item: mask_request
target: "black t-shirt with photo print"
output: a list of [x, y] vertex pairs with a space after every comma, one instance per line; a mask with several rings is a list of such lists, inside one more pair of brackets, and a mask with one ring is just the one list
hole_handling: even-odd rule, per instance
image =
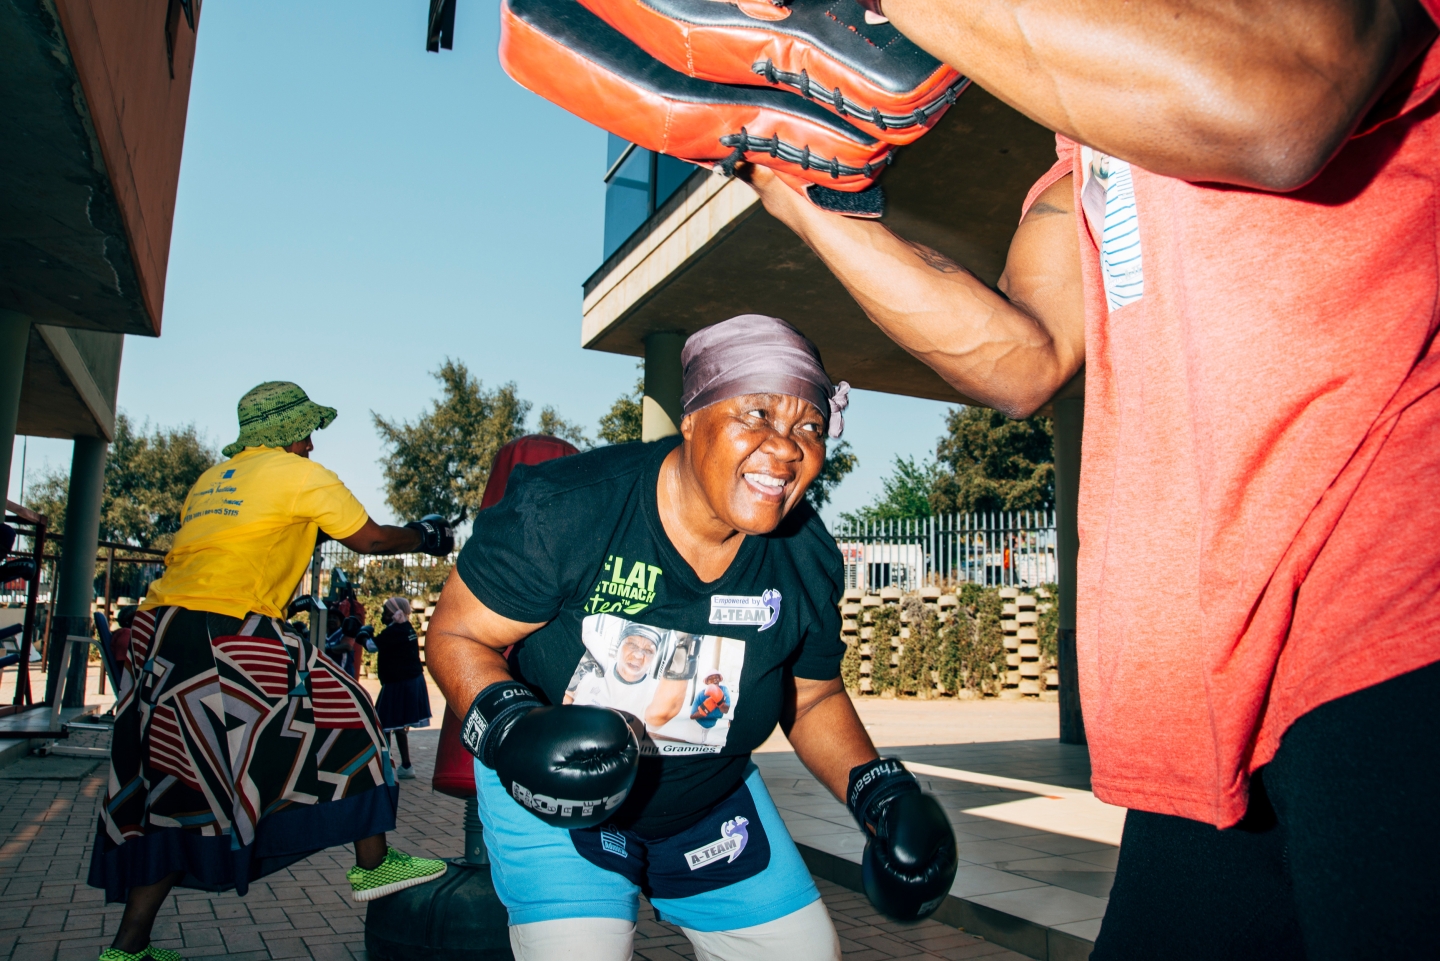
[[514, 469], [502, 502], [480, 513], [456, 564], [461, 579], [488, 608], [515, 621], [548, 623], [511, 651], [512, 672], [551, 703], [600, 704], [641, 716], [648, 729], [637, 784], [614, 821], [646, 837], [669, 837], [694, 823], [743, 780], [750, 753], [774, 731], [781, 715], [785, 676], [824, 680], [837, 677], [843, 650], [837, 605], [843, 588], [843, 563], [834, 541], [809, 503], [803, 501], [768, 535], [746, 537], [724, 576], [704, 584], [671, 544], [658, 515], [656, 492], [661, 462], [680, 440], [618, 445]]

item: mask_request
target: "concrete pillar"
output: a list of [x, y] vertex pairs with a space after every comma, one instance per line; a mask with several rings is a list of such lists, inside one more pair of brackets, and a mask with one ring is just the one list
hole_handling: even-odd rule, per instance
[[25, 360], [31, 321], [23, 315], [8, 311], [0, 311], [0, 459], [3, 463], [4, 491], [8, 497], [10, 471], [13, 452], [13, 443], [16, 431]]
[[642, 440], [648, 442], [679, 433], [679, 424], [682, 417], [681, 396], [682, 392], [681, 381], [682, 370], [680, 356], [686, 336], [677, 332], [656, 332], [645, 336], [644, 381], [644, 395], [642, 399]]
[[1078, 679], [1076, 644], [1076, 576], [1079, 541], [1077, 523], [1078, 492], [1081, 468], [1081, 445], [1084, 415], [1083, 397], [1055, 401], [1054, 445], [1059, 591], [1058, 670], [1059, 674], [1060, 742], [1071, 744], [1087, 744], [1086, 740]]
[[[51, 701], [55, 695], [56, 672], [67, 635], [90, 636], [92, 632], [91, 609], [94, 597], [95, 562], [104, 484], [104, 470], [108, 444], [103, 438], [75, 437], [63, 539], [60, 558], [56, 616], [48, 654], [49, 675], [46, 700]], [[74, 650], [65, 690], [64, 707], [83, 707], [85, 672], [88, 653]]]

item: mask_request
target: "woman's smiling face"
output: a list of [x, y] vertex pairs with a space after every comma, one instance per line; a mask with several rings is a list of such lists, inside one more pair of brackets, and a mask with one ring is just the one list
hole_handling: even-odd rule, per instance
[[687, 449], [685, 454], [714, 513], [735, 530], [748, 534], [764, 534], [772, 531], [798, 502], [824, 466], [826, 432], [824, 419], [812, 404], [793, 396], [782, 394], [749, 394], [721, 401], [689, 414], [682, 420], [681, 429]]

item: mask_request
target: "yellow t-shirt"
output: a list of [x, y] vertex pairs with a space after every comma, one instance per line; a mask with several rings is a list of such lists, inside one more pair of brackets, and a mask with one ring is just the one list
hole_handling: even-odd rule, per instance
[[318, 528], [340, 540], [362, 529], [368, 513], [335, 473], [310, 460], [277, 448], [251, 447], [205, 472], [186, 496], [181, 527], [167, 556], [165, 574], [151, 585], [141, 609], [170, 605], [240, 617], [253, 612], [279, 618], [312, 558]]

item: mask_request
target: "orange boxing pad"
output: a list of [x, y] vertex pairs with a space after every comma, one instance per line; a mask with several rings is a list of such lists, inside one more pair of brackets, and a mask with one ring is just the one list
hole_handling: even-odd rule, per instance
[[866, 191], [891, 159], [890, 146], [813, 103], [788, 92], [761, 87], [725, 85], [689, 77], [662, 64], [574, 0], [504, 0], [501, 9], [500, 61], [507, 73], [521, 85], [586, 120], [640, 146], [698, 164], [719, 166], [729, 173], [740, 160], [763, 164], [814, 184], [849, 193]]
[[579, 0], [660, 62], [692, 77], [728, 84], [772, 85], [808, 97], [890, 144], [909, 144], [925, 133], [966, 88], [970, 81], [907, 40], [890, 23], [867, 23], [864, 8], [855, 0], [793, 0], [782, 6], [759, 0]]

